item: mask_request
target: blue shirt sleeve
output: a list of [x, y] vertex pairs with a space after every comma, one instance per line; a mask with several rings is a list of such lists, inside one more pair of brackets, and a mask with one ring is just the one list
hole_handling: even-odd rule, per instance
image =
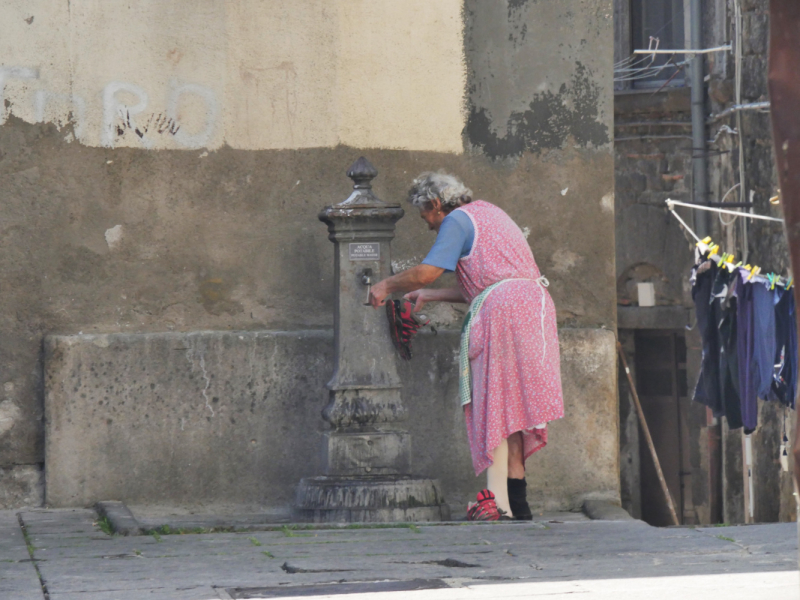
[[435, 243], [422, 263], [442, 268], [448, 271], [454, 271], [460, 258], [468, 255], [472, 248], [474, 240], [474, 227], [468, 215], [462, 211], [455, 211], [445, 217], [439, 230]]

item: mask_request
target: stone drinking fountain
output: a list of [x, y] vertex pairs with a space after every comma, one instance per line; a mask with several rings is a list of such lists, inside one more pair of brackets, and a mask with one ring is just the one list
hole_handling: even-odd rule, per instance
[[389, 522], [449, 520], [449, 509], [442, 497], [438, 480], [416, 478], [412, 475], [410, 435], [402, 425], [408, 414], [401, 400], [402, 385], [397, 373], [396, 352], [391, 340], [385, 311], [367, 305], [369, 287], [391, 274], [390, 243], [394, 236], [395, 224], [405, 213], [399, 205], [384, 203], [373, 194], [370, 181], [379, 174], [369, 161], [362, 156], [346, 172], [354, 183], [353, 193], [345, 200], [322, 210], [318, 217], [328, 225], [329, 239], [335, 244], [334, 279], [337, 283], [334, 327], [335, 352], [333, 377], [327, 385], [331, 399], [321, 415], [330, 425], [324, 444], [325, 475], [301, 480], [297, 493], [297, 517], [310, 522]]

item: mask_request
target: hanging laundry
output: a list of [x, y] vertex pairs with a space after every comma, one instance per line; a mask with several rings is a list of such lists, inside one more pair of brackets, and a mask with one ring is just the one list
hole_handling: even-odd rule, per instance
[[764, 279], [756, 277], [747, 282], [748, 271], [739, 269], [740, 283], [737, 287], [737, 342], [739, 370], [739, 383], [743, 424], [746, 435], [755, 430], [758, 419], [758, 398], [767, 398], [772, 385], [776, 344], [775, 339], [775, 315], [773, 295]]
[[698, 330], [702, 340], [702, 362], [693, 398], [711, 409], [715, 417], [725, 416], [730, 429], [744, 427], [746, 434], [752, 433], [758, 424], [758, 399], [777, 401], [785, 406], [794, 408], [800, 374], [796, 308], [792, 288], [794, 277], [783, 278], [775, 275], [759, 276], [760, 267], [734, 266], [734, 256], [727, 253], [719, 254], [720, 246], [709, 237], [701, 239], [675, 211], [675, 205], [721, 213], [728, 212], [744, 218], [783, 222], [778, 218], [699, 206], [667, 199], [666, 203], [671, 214], [696, 241], [698, 263], [693, 267], [691, 276], [692, 296], [695, 305]]
[[720, 393], [719, 353], [718, 316], [718, 305], [712, 302], [712, 291], [718, 268], [714, 262], [708, 260], [693, 267], [691, 276], [692, 288], [692, 297], [695, 304], [698, 330], [702, 340], [702, 361], [699, 377], [695, 389], [693, 399], [705, 405], [711, 409], [717, 418], [724, 414], [722, 401]]
[[702, 363], [693, 399], [709, 407], [716, 418], [725, 417], [730, 430], [744, 427], [746, 434], [754, 431], [758, 423], [758, 399], [774, 400], [793, 408], [798, 382], [798, 344], [794, 298], [792, 293], [779, 286], [772, 287], [772, 281], [760, 276], [751, 277], [748, 269], [729, 269], [711, 260], [705, 260], [692, 269], [692, 297], [695, 304], [698, 330], [702, 339]]
[[795, 301], [793, 292], [776, 286], [774, 291], [776, 344], [772, 388], [768, 399], [776, 400], [785, 406], [794, 408], [797, 389], [798, 347]]
[[726, 268], [718, 268], [712, 291], [712, 300], [717, 306], [717, 320], [719, 356], [720, 397], [724, 415], [730, 429], [737, 429], [743, 426], [741, 408], [738, 354], [738, 328], [736, 291], [741, 279], [736, 271], [731, 272]]

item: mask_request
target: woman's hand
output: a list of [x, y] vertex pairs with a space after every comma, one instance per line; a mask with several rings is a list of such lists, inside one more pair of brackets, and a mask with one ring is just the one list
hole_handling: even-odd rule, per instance
[[425, 289], [421, 289], [406, 293], [403, 298], [415, 303], [413, 310], [415, 312], [419, 312], [425, 304], [432, 300], [430, 294], [431, 290]]
[[[421, 264], [387, 278], [372, 286], [369, 296], [369, 303], [375, 308], [385, 305], [386, 299], [391, 293], [413, 291], [432, 283], [444, 272], [444, 268]], [[433, 300], [430, 296], [425, 295], [422, 302]]]
[[385, 305], [387, 296], [389, 295], [388, 287], [386, 283], [387, 280], [384, 280], [371, 287], [369, 295], [369, 303], [375, 308]]

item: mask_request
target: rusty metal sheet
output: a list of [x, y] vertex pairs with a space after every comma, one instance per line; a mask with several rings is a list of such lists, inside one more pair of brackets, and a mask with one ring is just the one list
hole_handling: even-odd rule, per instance
[[[796, 0], [770, 0], [770, 36], [768, 81], [770, 98], [773, 139], [786, 230], [790, 251], [793, 275], [800, 275], [800, 2]], [[794, 473], [796, 479], [800, 485], [800, 420], [798, 420], [798, 428], [795, 434], [794, 457]], [[800, 290], [796, 284], [794, 290], [796, 300], [800, 307]]]

